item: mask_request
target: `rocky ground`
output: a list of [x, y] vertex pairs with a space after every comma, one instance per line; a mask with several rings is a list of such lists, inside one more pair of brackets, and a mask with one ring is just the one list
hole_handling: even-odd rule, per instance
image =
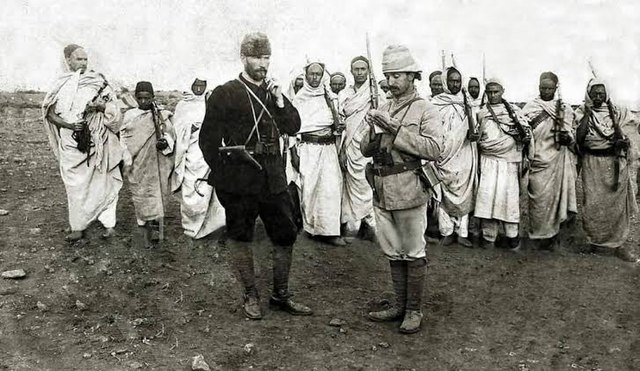
[[[45, 138], [38, 108], [0, 104], [0, 226], [0, 272], [22, 269], [27, 276], [21, 279], [0, 279], [0, 370], [191, 370], [193, 356], [201, 354], [212, 369], [235, 370], [337, 370], [640, 370], [640, 269], [613, 257], [586, 253], [580, 219], [565, 228], [560, 248], [550, 254], [527, 246], [519, 253], [429, 245], [429, 267], [423, 332], [408, 336], [397, 333], [398, 323], [380, 324], [367, 321], [363, 314], [382, 300], [393, 300], [387, 263], [376, 245], [358, 240], [346, 248], [330, 247], [301, 236], [296, 245], [291, 284], [298, 299], [316, 309], [313, 317], [294, 317], [266, 308], [271, 278], [269, 250], [262, 227], [258, 227], [257, 265], [265, 317], [262, 321], [245, 321], [240, 309], [239, 290], [227, 260], [227, 252], [215, 237], [193, 244], [181, 233], [176, 200], [169, 200], [167, 240], [158, 250], [141, 248], [128, 188], [122, 189], [118, 212], [117, 237], [107, 242], [100, 239], [100, 226], [91, 226], [87, 239], [69, 246], [63, 239], [67, 216], [65, 191], [54, 159]], [[634, 219], [630, 245], [635, 247], [640, 237], [638, 221]]]

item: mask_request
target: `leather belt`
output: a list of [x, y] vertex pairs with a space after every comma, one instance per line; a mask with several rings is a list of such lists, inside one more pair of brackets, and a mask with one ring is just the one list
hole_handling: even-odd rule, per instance
[[587, 154], [597, 157], [613, 157], [617, 156], [617, 154], [615, 150], [616, 149], [612, 147], [607, 149], [593, 149], [585, 147], [582, 150]]
[[302, 133], [304, 134], [301, 134], [301, 140], [304, 144], [305, 143], [324, 145], [335, 144], [336, 140], [334, 136], [317, 136], [306, 134]]
[[422, 166], [421, 160], [416, 161], [408, 162], [397, 164], [390, 166], [375, 167], [371, 170], [373, 170], [373, 174], [379, 176], [383, 177], [417, 169]]

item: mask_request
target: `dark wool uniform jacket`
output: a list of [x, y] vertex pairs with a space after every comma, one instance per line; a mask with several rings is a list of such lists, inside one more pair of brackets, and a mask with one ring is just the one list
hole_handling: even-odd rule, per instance
[[[211, 169], [208, 181], [217, 191], [243, 195], [254, 195], [266, 191], [272, 194], [276, 194], [286, 190], [287, 186], [286, 178], [279, 140], [281, 134], [293, 135], [299, 131], [301, 122], [298, 112], [288, 99], [284, 96], [284, 108], [277, 107], [274, 97], [268, 93], [265, 82], [260, 86], [253, 85], [240, 75], [240, 78], [264, 104], [273, 118], [273, 121], [266, 112], [263, 113], [258, 126], [261, 141], [277, 147], [277, 154], [259, 155], [252, 156], [263, 166], [261, 171], [245, 159], [236, 156], [219, 153], [218, 148], [224, 146], [244, 145], [254, 126], [254, 115], [251, 104], [257, 118], [264, 109], [254, 98], [249, 96], [244, 85], [236, 79], [215, 88], [207, 102], [206, 112], [199, 138], [199, 144], [206, 162]], [[246, 145], [248, 149], [253, 150], [257, 142], [257, 133], [254, 132]]]

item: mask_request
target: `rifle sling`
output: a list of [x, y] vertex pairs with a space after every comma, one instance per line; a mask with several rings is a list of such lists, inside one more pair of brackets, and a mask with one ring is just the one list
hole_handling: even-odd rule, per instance
[[[504, 130], [503, 125], [509, 126], [513, 126], [508, 124], [504, 124], [500, 121], [499, 121], [495, 112], [491, 106], [491, 104], [487, 104], [487, 107], [491, 115], [493, 120], [504, 133], [512, 137], [515, 139], [519, 136], [519, 131], [513, 132], [508, 130]], [[518, 123], [515, 124], [518, 125]]]
[[337, 129], [339, 125], [339, 120], [338, 115], [333, 104], [332, 103], [327, 91], [325, 87], [324, 93], [323, 95], [326, 103], [331, 113], [333, 122], [334, 129]]
[[[245, 87], [254, 118], [254, 125], [248, 137], [245, 142], [245, 145], [247, 145], [253, 135], [254, 131], [258, 133], [257, 137], [257, 141], [260, 142], [261, 140], [259, 133], [258, 128], [259, 123], [264, 113], [268, 115], [271, 120], [272, 124], [279, 136], [279, 131], [274, 119], [272, 115], [266, 106], [259, 98], [240, 78], [236, 79]], [[253, 100], [258, 102], [262, 109], [260, 113], [256, 118], [255, 114], [255, 109], [253, 104]], [[269, 97], [269, 93], [267, 93], [267, 101]]]
[[408, 112], [411, 105], [417, 101], [422, 100], [424, 98], [416, 97], [403, 104], [397, 108], [392, 112], [391, 111], [389, 116], [394, 117], [400, 112], [404, 109], [407, 108], [407, 109], [404, 114], [400, 120], [400, 122], [402, 122], [406, 116]]

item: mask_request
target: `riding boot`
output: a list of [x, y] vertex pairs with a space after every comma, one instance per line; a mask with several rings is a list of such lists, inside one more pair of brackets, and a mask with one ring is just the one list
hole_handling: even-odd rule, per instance
[[237, 277], [243, 286], [244, 290], [243, 297], [243, 310], [246, 317], [250, 319], [261, 319], [262, 315], [259, 303], [259, 297], [255, 282], [255, 273], [254, 268], [253, 253], [249, 243], [232, 240], [227, 240], [227, 245], [230, 251], [233, 262], [237, 272]]
[[292, 261], [292, 246], [275, 246], [273, 249], [273, 292], [270, 301], [270, 305], [276, 309], [282, 310], [294, 315], [309, 315], [313, 314], [312, 310], [308, 307], [302, 304], [296, 302], [291, 299], [291, 295], [288, 289], [289, 274]]
[[407, 261], [396, 261], [390, 260], [390, 264], [391, 276], [396, 297], [395, 306], [387, 309], [375, 312], [368, 312], [368, 318], [373, 321], [378, 322], [394, 321], [403, 317], [405, 311], [407, 296], [407, 272], [408, 270]]
[[422, 306], [422, 296], [425, 283], [426, 267], [426, 258], [421, 258], [407, 263], [408, 267], [407, 274], [407, 299], [406, 310], [403, 321], [400, 327], [400, 332], [409, 334], [419, 332], [423, 315], [421, 308]]

